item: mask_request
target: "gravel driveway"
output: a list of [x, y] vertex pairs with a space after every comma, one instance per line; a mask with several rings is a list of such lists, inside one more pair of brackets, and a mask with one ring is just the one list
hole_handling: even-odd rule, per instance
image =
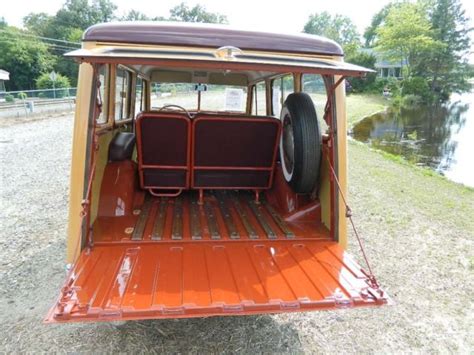
[[[223, 317], [203, 319], [84, 324], [42, 325], [42, 319], [53, 302], [65, 276], [64, 261], [72, 124], [71, 115], [20, 124], [7, 125], [0, 128], [1, 211], [0, 224], [0, 351], [168, 352], [330, 352], [367, 352], [372, 353], [408, 351], [437, 352], [441, 351], [468, 352], [474, 350], [473, 338], [473, 228], [468, 219], [452, 224], [430, 213], [430, 197], [416, 196], [413, 180], [422, 179], [435, 192], [446, 184], [446, 193], [462, 195], [462, 200], [451, 205], [449, 218], [456, 213], [471, 213], [473, 208], [464, 201], [474, 201], [473, 192], [446, 182], [420, 174], [415, 169], [391, 161], [356, 144], [350, 144], [351, 172], [351, 196], [356, 221], [365, 237], [369, 255], [375, 266], [376, 274], [395, 301], [396, 305], [377, 309], [366, 309], [287, 314], [271, 316]], [[353, 239], [349, 250], [354, 254], [359, 254]], [[407, 195], [417, 197], [417, 201], [407, 200]], [[375, 166], [380, 175], [371, 171]]]

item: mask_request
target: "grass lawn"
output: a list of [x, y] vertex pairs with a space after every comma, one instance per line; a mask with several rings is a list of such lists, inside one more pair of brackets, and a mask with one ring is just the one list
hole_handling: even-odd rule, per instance
[[358, 121], [364, 117], [373, 113], [383, 110], [388, 106], [389, 102], [380, 95], [372, 94], [350, 94], [346, 98], [348, 127], [351, 127], [354, 123]]

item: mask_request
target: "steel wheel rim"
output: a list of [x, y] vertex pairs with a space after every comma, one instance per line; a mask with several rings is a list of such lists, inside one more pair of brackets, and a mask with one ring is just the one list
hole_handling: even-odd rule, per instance
[[284, 117], [282, 126], [282, 132], [280, 148], [281, 152], [281, 157], [284, 175], [286, 180], [290, 181], [293, 175], [294, 169], [294, 138], [293, 127], [290, 115], [286, 114]]

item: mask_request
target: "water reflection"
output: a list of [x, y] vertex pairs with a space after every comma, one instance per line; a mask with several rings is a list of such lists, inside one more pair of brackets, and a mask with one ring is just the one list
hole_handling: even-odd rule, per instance
[[354, 126], [352, 133], [355, 139], [368, 143], [377, 148], [393, 154], [399, 155], [416, 164], [428, 166], [445, 175], [452, 180], [474, 187], [474, 170], [471, 157], [474, 153], [474, 92], [461, 95], [453, 95], [450, 102], [428, 107], [424, 106], [415, 108], [401, 108], [398, 112], [390, 111], [373, 115], [364, 119]]

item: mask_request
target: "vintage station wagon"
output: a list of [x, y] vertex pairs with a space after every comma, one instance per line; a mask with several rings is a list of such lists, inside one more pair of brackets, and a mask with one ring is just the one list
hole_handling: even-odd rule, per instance
[[360, 267], [346, 252], [348, 211], [344, 198], [347, 188], [345, 77], [365, 75], [367, 69], [344, 62], [341, 47], [328, 39], [304, 34], [289, 35], [239, 30], [224, 26], [140, 22], [99, 24], [88, 29], [84, 35], [82, 48], [68, 54], [80, 63], [72, 158], [67, 259], [71, 267], [58, 299], [47, 317], [46, 322], [92, 321], [239, 315], [383, 305], [389, 300], [370, 273]]

